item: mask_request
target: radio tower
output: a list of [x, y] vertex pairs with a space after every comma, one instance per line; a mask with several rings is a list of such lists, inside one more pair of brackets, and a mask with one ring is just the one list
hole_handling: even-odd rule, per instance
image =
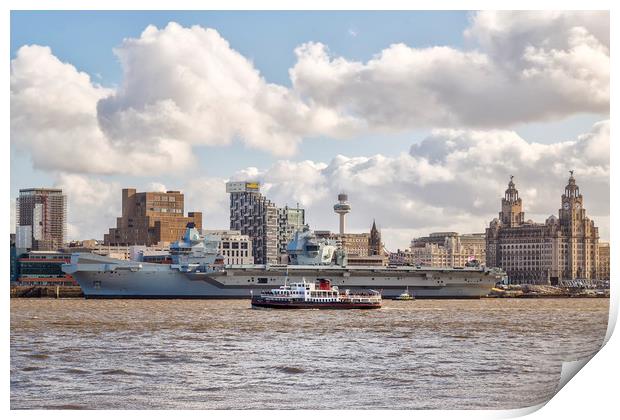
[[338, 202], [334, 206], [334, 212], [339, 214], [340, 220], [339, 232], [342, 236], [345, 232], [345, 215], [351, 211], [351, 205], [347, 202], [348, 198], [347, 194], [341, 192], [338, 196]]

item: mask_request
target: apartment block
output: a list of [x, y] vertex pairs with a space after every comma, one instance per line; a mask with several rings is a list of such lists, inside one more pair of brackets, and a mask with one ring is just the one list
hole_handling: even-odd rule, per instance
[[67, 198], [61, 189], [43, 188], [30, 188], [26, 189], [20, 189], [16, 204], [16, 248], [46, 251], [52, 251], [62, 247], [66, 239]]

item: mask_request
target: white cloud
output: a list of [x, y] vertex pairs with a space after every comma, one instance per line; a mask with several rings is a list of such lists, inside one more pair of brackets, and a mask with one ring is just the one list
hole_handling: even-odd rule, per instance
[[148, 26], [138, 39], [126, 39], [115, 51], [123, 68], [123, 84], [115, 94], [100, 101], [98, 106], [100, 123], [106, 134], [117, 141], [142, 143], [162, 139], [174, 139], [188, 144], [217, 146], [230, 144], [236, 138], [251, 147], [268, 151], [281, 157], [294, 153], [302, 135], [313, 131], [312, 124], [324, 125], [329, 119], [329, 112], [310, 108], [296, 97], [295, 93], [281, 86], [267, 83], [250, 61], [232, 48], [216, 30], [195, 26], [185, 28], [175, 23], [169, 23], [164, 29]]
[[[474, 14], [464, 36], [469, 45], [463, 50], [447, 47], [414, 48], [394, 43], [364, 63], [330, 55], [326, 45], [310, 42], [296, 48], [297, 62], [289, 71], [292, 88], [268, 83], [250, 61], [235, 50], [217, 31], [196, 26], [187, 29], [173, 22], [160, 30], [150, 25], [138, 38], [128, 38], [115, 50], [123, 69], [122, 85], [116, 89], [104, 88], [70, 64], [61, 62], [48, 47], [23, 46], [11, 62], [11, 145], [31, 156], [34, 167], [57, 175], [57, 184], [68, 193], [70, 237], [101, 237], [120, 214], [120, 183], [78, 174], [183, 175], [183, 169], [197, 166], [192, 149], [197, 145], [224, 146], [236, 142], [286, 158], [263, 171], [250, 166], [232, 177], [261, 180], [265, 194], [279, 205], [304, 205], [312, 228], [336, 229], [337, 218], [331, 210], [337, 194], [346, 190], [353, 206], [348, 225], [354, 231], [367, 231], [375, 217], [390, 248], [407, 246], [411, 236], [438, 230], [481, 231], [497, 213], [509, 174], [514, 174], [525, 205], [526, 217], [540, 221], [557, 210], [569, 168], [575, 170], [589, 213], [601, 228], [602, 237], [609, 237], [609, 121], [603, 121], [575, 140], [547, 144], [529, 143], [508, 128], [515, 124], [559, 118], [582, 112], [609, 113], [609, 13], [603, 12], [483, 12]], [[291, 158], [305, 136], [349, 137], [372, 131], [393, 131], [418, 127], [441, 127], [400, 156], [335, 156], [330, 162], [295, 161]], [[203, 211], [205, 227], [222, 228], [228, 227], [228, 202], [223, 179], [193, 175], [171, 187], [186, 192], [186, 211]], [[163, 191], [171, 181], [144, 183], [137, 188]]]
[[73, 66], [60, 62], [47, 47], [33, 46], [20, 47], [15, 59], [11, 61], [11, 134], [12, 144], [29, 153], [36, 167], [44, 169], [63, 169], [81, 172], [107, 172], [111, 170], [110, 162], [103, 159], [95, 159], [93, 149], [111, 158], [116, 154], [98, 128], [96, 118], [96, 104], [99, 99], [109, 94], [108, 90], [92, 84], [88, 75], [77, 71]]
[[472, 25], [465, 34], [474, 44], [475, 49], [463, 50], [447, 47], [413, 48], [401, 43], [393, 44], [364, 63], [332, 56], [327, 46], [320, 43], [310, 42], [296, 48], [297, 62], [290, 72], [294, 88], [310, 102], [334, 110], [341, 116], [356, 120], [372, 129], [392, 130], [423, 126], [508, 127], [518, 123], [562, 118], [578, 112], [609, 113], [609, 14], [605, 12], [484, 12], [473, 16]]
[[[435, 130], [426, 138], [412, 147], [410, 152], [394, 157], [376, 156], [360, 157], [335, 156], [329, 163], [306, 161], [280, 161], [265, 170], [249, 167], [235, 174], [232, 178], [257, 180], [263, 183], [262, 192], [279, 206], [300, 204], [307, 211], [307, 220], [313, 229], [336, 229], [338, 220], [332, 209], [338, 193], [346, 191], [353, 210], [348, 216], [348, 226], [351, 232], [368, 231], [375, 218], [382, 231], [389, 250], [406, 247], [413, 236], [424, 235], [434, 231], [482, 232], [500, 210], [500, 203], [510, 175], [515, 175], [515, 181], [523, 199], [527, 219], [543, 222], [550, 214], [557, 214], [570, 169], [574, 169], [577, 181], [585, 198], [585, 208], [600, 229], [602, 238], [609, 238], [609, 120], [594, 124], [591, 131], [573, 140], [550, 144], [530, 143], [510, 131]], [[64, 175], [56, 183], [69, 195], [69, 223], [75, 227], [72, 237], [101, 237], [120, 214], [120, 184], [78, 175]], [[225, 178], [200, 177], [173, 185], [185, 193], [186, 211], [202, 211], [204, 228], [227, 228], [229, 224], [228, 196], [225, 191]], [[139, 187], [155, 189], [164, 188], [162, 184], [152, 183]]]
[[150, 182], [147, 187], [148, 191], [159, 192], [163, 192], [167, 191], [167, 189], [165, 185], [161, 183], [157, 182]]
[[61, 188], [67, 196], [67, 211], [68, 219], [67, 224], [68, 238], [72, 240], [77, 239], [103, 239], [103, 234], [108, 232], [108, 228], [116, 226], [116, 217], [120, 217], [121, 207], [121, 185], [116, 182], [110, 182], [81, 175], [60, 173], [55, 182], [55, 187]]
[[185, 195], [185, 211], [199, 211], [203, 213], [203, 228], [208, 229], [229, 229], [229, 198], [225, 188], [225, 179], [214, 177], [200, 177], [192, 179], [182, 185], [182, 191]]
[[483, 11], [472, 15], [470, 27], [464, 33], [466, 39], [478, 44], [492, 56], [503, 62], [513, 62], [522, 60], [521, 53], [529, 46], [545, 46], [548, 50], [570, 50], [572, 38], [565, 36], [574, 31], [583, 29], [595, 38], [597, 43], [608, 49], [610, 45], [610, 26], [609, 13], [597, 11], [521, 11], [517, 12], [501, 11]]
[[30, 154], [34, 167], [45, 170], [58, 170], [66, 172], [111, 174], [116, 173], [133, 174], [151, 172], [187, 165], [193, 161], [190, 146], [175, 139], [162, 139], [138, 145], [113, 141], [102, 132], [97, 121], [97, 102], [110, 95], [113, 91], [92, 83], [90, 77], [70, 64], [63, 63], [54, 56], [49, 47], [25, 46], [19, 49], [16, 58], [11, 61], [11, 143], [19, 150]]
[[301, 202], [306, 206], [326, 200], [329, 187], [326, 183], [326, 179], [322, 175], [322, 171], [328, 166], [323, 163], [317, 163], [307, 160], [298, 162], [286, 161], [278, 161], [267, 170], [262, 172], [255, 168], [248, 168], [232, 176], [234, 180], [256, 179], [261, 181], [263, 193], [281, 206], [287, 205], [292, 207]]
[[393, 131], [420, 127], [505, 128], [518, 123], [549, 120], [583, 112], [607, 114], [609, 107], [609, 13], [603, 12], [484, 12], [473, 15], [464, 36], [471, 46], [463, 50], [442, 46], [415, 48], [402, 44], [393, 44], [364, 63], [330, 55], [327, 45], [309, 42], [296, 48], [297, 62], [289, 71], [293, 88], [268, 83], [250, 61], [234, 49], [216, 30], [194, 26], [188, 28], [172, 23], [161, 29], [149, 25], [138, 38], [126, 38], [115, 51], [124, 72], [120, 88], [108, 89], [94, 83], [88, 75], [57, 59], [48, 47], [23, 46], [11, 62], [11, 143], [31, 156], [35, 168], [80, 173], [119, 174], [159, 174], [194, 166], [193, 147], [197, 145], [226, 146], [237, 140], [250, 147], [288, 158], [295, 154], [302, 139], [309, 136], [349, 137], [373, 131]]
[[510, 175], [514, 176], [524, 202], [526, 218], [541, 222], [551, 214], [557, 214], [570, 169], [574, 169], [583, 194], [587, 211], [601, 229], [603, 237], [609, 236], [609, 120], [595, 124], [591, 131], [575, 140], [549, 144], [530, 143], [511, 131], [436, 130], [421, 142], [412, 146], [410, 153], [394, 157], [381, 156], [359, 157], [337, 156], [328, 164], [305, 161], [299, 162], [281, 161], [263, 172], [251, 167], [235, 175], [235, 179], [254, 179], [265, 183], [264, 193], [280, 205], [298, 202], [307, 209], [308, 220], [314, 229], [336, 229], [337, 219], [332, 210], [337, 194], [346, 190], [353, 209], [348, 216], [351, 231], [368, 231], [374, 217], [383, 230], [389, 248], [406, 247], [411, 237], [403, 242], [404, 233], [420, 235], [436, 231], [482, 232], [500, 210], [500, 203]]

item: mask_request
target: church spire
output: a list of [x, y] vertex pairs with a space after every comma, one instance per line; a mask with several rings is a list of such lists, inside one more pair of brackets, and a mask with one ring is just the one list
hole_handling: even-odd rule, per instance
[[382, 249], [381, 240], [381, 235], [378, 229], [377, 229], [375, 221], [373, 217], [373, 223], [370, 231], [369, 244], [369, 255], [381, 255], [381, 247]]

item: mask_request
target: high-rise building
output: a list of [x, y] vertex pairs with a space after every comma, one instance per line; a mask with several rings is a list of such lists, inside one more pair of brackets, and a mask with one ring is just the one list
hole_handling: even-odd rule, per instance
[[181, 239], [189, 222], [194, 223], [197, 229], [202, 229], [202, 212], [189, 212], [187, 217], [184, 216], [184, 195], [178, 191], [156, 192], [142, 192], [138, 193], [132, 188], [122, 189], [122, 216], [117, 219], [117, 227], [109, 229], [109, 233], [104, 235], [104, 245], [141, 245], [152, 246], [162, 242], [173, 242]]
[[598, 254], [598, 229], [592, 220], [587, 217], [583, 204], [583, 199], [571, 170], [570, 176], [561, 199], [561, 207], [559, 211], [559, 218], [553, 215], [548, 218], [545, 223], [535, 223], [531, 220], [525, 221], [521, 200], [512, 178], [502, 200], [502, 208], [498, 218], [492, 220], [486, 231], [486, 251], [487, 265], [504, 268], [511, 283], [558, 284], [565, 280], [573, 280], [577, 279], [594, 280], [597, 276]]
[[278, 219], [278, 234], [279, 254], [282, 256], [287, 254], [287, 246], [292, 239], [296, 231], [301, 230], [305, 224], [305, 210], [297, 205], [296, 209], [287, 206], [277, 209]]
[[16, 244], [17, 248], [37, 250], [55, 250], [63, 246], [66, 239], [66, 224], [67, 198], [60, 189], [42, 188], [30, 188], [28, 189], [20, 189], [16, 207]]
[[260, 193], [260, 182], [228, 182], [225, 189], [230, 195], [230, 229], [238, 231], [244, 235], [248, 235], [252, 242], [252, 253], [255, 264], [277, 264], [279, 260], [279, 240], [278, 207]]

